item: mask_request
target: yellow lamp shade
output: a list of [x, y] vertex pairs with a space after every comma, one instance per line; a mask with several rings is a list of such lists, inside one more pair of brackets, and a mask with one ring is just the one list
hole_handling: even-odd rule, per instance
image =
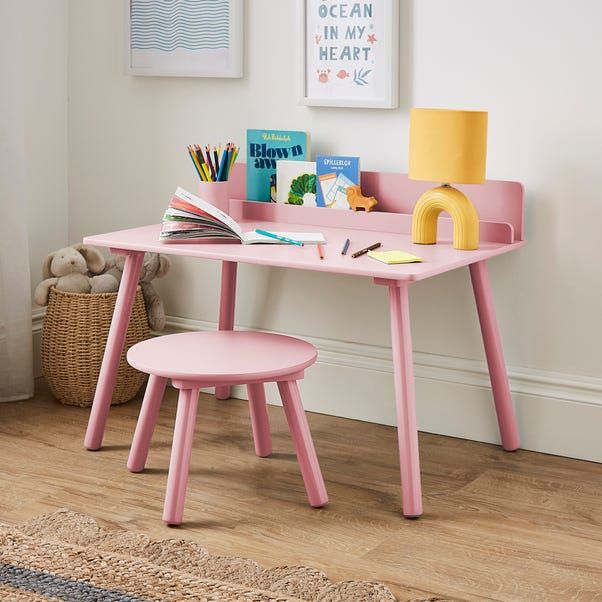
[[411, 110], [410, 131], [409, 177], [413, 179], [447, 183], [483, 183], [485, 179], [487, 136], [487, 112], [457, 110], [416, 108]]

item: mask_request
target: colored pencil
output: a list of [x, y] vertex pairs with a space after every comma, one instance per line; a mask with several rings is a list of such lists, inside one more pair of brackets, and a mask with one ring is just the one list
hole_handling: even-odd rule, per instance
[[217, 179], [217, 174], [219, 163], [220, 163], [219, 158], [219, 147], [214, 147], [213, 156], [214, 154], [214, 164], [216, 173], [216, 177]]
[[189, 155], [198, 174], [200, 179], [203, 181], [206, 181], [206, 179], [200, 165], [199, 164], [196, 155], [192, 149], [192, 147], [188, 147]]
[[300, 246], [304, 246], [303, 242], [286, 237], [267, 231], [260, 229], [256, 229], [255, 232], [264, 236], [278, 240], [286, 243], [295, 245]]
[[368, 253], [369, 251], [374, 250], [380, 247], [382, 243], [378, 242], [371, 245], [352, 254], [351, 256], [352, 258], [356, 258], [363, 255]]
[[324, 258], [324, 252], [321, 243], [317, 243], [317, 248], [319, 255], [320, 259], [323, 260]]
[[234, 151], [232, 154], [230, 162], [229, 169], [231, 170], [236, 160], [239, 150], [239, 148], [234, 145]]
[[187, 148], [189, 155], [200, 179], [205, 182], [221, 182], [229, 180], [230, 174], [238, 156], [240, 147], [229, 141], [222, 149], [221, 145], [212, 147], [209, 144], [204, 147], [197, 144], [189, 145]]
[[228, 143], [225, 150], [224, 169], [222, 175], [222, 181], [227, 181], [229, 176], [230, 161], [232, 152], [230, 143]]
[[348, 249], [350, 244], [350, 240], [351, 239], [347, 238], [344, 244], [344, 246], [341, 253], [342, 255], [346, 255]]
[[205, 162], [200, 146], [196, 145], [195, 146], [195, 151], [199, 160], [201, 166], [208, 182], [209, 181], [211, 180], [210, 173], [210, 172]]
[[211, 173], [212, 177], [212, 181], [215, 181], [216, 175], [216, 169], [215, 169], [211, 158], [211, 154], [210, 145], [206, 145], [205, 149], [206, 151], [207, 162], [209, 166]]
[[220, 162], [219, 171], [217, 177], [217, 181], [223, 181], [222, 177], [223, 175], [225, 165], [228, 153], [226, 148], [222, 153], [221, 161]]

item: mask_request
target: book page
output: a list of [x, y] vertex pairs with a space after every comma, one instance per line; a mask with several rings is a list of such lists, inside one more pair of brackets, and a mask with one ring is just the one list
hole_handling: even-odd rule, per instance
[[182, 188], [178, 186], [175, 195], [183, 200], [192, 204], [213, 217], [218, 221], [223, 223], [235, 233], [238, 237], [242, 239], [242, 232], [241, 228], [237, 222], [227, 214], [216, 207]]

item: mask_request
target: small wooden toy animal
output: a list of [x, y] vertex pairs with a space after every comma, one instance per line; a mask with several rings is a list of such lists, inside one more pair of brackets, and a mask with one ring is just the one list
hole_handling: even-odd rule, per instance
[[353, 211], [357, 211], [358, 208], [363, 208], [365, 212], [371, 212], [378, 202], [373, 196], [367, 197], [362, 195], [360, 185], [355, 185], [346, 188], [347, 199], [349, 204]]

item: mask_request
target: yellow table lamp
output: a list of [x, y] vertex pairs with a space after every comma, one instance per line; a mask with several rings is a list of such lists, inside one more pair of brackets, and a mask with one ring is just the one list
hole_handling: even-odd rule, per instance
[[412, 241], [419, 244], [435, 244], [437, 236], [437, 220], [442, 210], [450, 214], [453, 224], [453, 248], [465, 250], [478, 249], [479, 239], [479, 218], [476, 209], [464, 193], [449, 184], [454, 183], [481, 183], [485, 181], [488, 112], [439, 109], [416, 108], [411, 110], [410, 129], [409, 179], [441, 182], [443, 184], [428, 191], [421, 196], [414, 209], [412, 224]]

